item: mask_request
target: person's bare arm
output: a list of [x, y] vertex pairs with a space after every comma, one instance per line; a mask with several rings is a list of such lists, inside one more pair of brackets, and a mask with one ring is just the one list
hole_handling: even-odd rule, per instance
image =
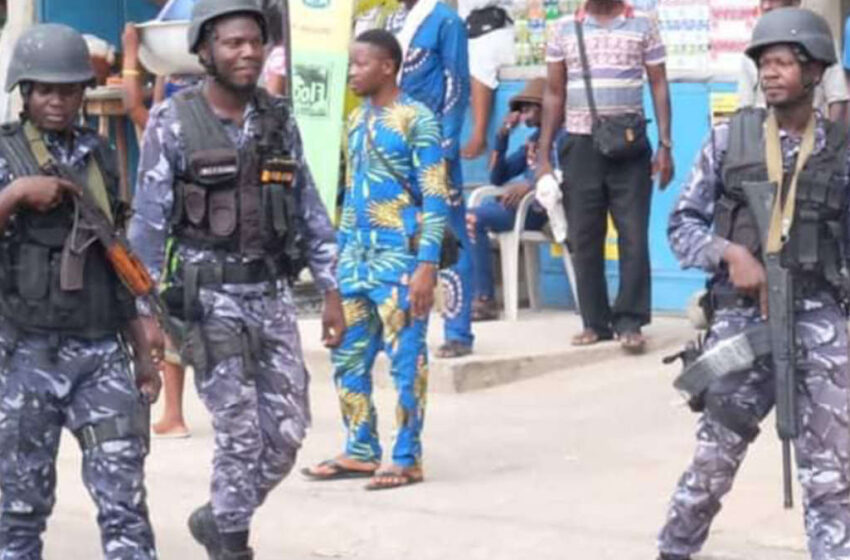
[[658, 129], [658, 135], [660, 144], [653, 163], [653, 172], [658, 174], [660, 188], [665, 189], [672, 179], [674, 174], [674, 167], [671, 150], [671, 108], [668, 82], [666, 72], [666, 66], [662, 64], [647, 65], [646, 69], [649, 82]]
[[552, 172], [551, 151], [556, 132], [562, 125], [564, 118], [564, 110], [566, 99], [566, 65], [564, 61], [547, 63], [547, 78], [542, 107], [541, 128], [538, 150], [539, 163], [537, 174], [537, 178]]
[[154, 85], [152, 100], [153, 104], [155, 105], [162, 102], [165, 98], [165, 94], [166, 78], [163, 76], [157, 76], [155, 80]]
[[144, 104], [144, 94], [141, 77], [141, 71], [138, 59], [139, 41], [138, 31], [133, 23], [127, 23], [122, 38], [122, 43], [124, 52], [122, 66], [122, 83], [124, 91], [124, 102], [127, 115], [138, 128], [145, 129], [150, 113]]
[[157, 400], [162, 384], [159, 372], [159, 366], [161, 362], [164, 350], [164, 341], [163, 334], [155, 320], [148, 317], [136, 317], [127, 323], [125, 333], [133, 349], [137, 388], [148, 398], [149, 402], [153, 402]]
[[829, 119], [833, 122], [846, 122], [848, 113], [847, 114], [848, 105], [848, 101], [842, 101], [840, 102], [836, 102], [830, 103], [828, 107]]
[[836, 63], [825, 69], [820, 84], [824, 95], [827, 106], [827, 115], [830, 120], [834, 122], [845, 122], [847, 118], [848, 101], [850, 101], [850, 95], [845, 78], [845, 72], [841, 63]]
[[286, 81], [283, 75], [275, 73], [269, 73], [266, 83], [266, 88], [269, 93], [284, 96], [286, 93]]
[[0, 191], [0, 232], [4, 232], [11, 218], [20, 208], [25, 207], [32, 209], [38, 212], [47, 212], [60, 204], [65, 196], [76, 195], [80, 194], [79, 188], [72, 183], [64, 179], [51, 176], [25, 176], [15, 180]]

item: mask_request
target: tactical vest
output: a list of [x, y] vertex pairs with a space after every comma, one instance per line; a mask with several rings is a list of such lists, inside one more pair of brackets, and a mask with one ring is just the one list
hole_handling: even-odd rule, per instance
[[178, 175], [175, 185], [175, 201], [171, 224], [173, 232], [179, 244], [252, 258], [260, 258], [270, 265], [272, 277], [296, 275], [301, 268], [300, 237], [296, 219], [300, 205], [300, 190], [296, 184], [298, 169], [292, 155], [292, 139], [283, 135], [288, 116], [287, 108], [273, 108], [270, 96], [258, 87], [254, 102], [259, 115], [257, 132], [240, 147], [236, 146], [204, 98], [198, 86], [180, 92], [173, 97], [186, 149], [186, 170]]
[[[844, 262], [843, 215], [846, 209], [847, 130], [843, 125], [826, 122], [826, 148], [811, 155], [799, 175], [795, 200], [795, 212], [788, 240], [783, 246], [780, 257], [783, 266], [808, 278], [824, 279], [833, 288], [846, 295], [848, 282]], [[746, 247], [761, 259], [761, 244], [754, 216], [748, 207], [742, 187], [744, 182], [768, 181], [764, 139], [765, 109], [741, 109], [731, 120], [729, 128], [729, 140], [722, 171], [723, 188], [718, 199], [715, 212], [715, 230], [717, 235]], [[789, 180], [790, 172], [783, 175]]]
[[[24, 208], [16, 213], [0, 243], [0, 315], [24, 331], [48, 333], [93, 339], [116, 334], [134, 314], [135, 300], [123, 286], [108, 262], [101, 246], [85, 234], [72, 236], [74, 228], [74, 205], [69, 199], [55, 208], [44, 213]], [[0, 126], [0, 151], [15, 178], [42, 174], [38, 158], [20, 122]], [[98, 185], [101, 195], [105, 189], [111, 215], [116, 216], [123, 214], [118, 202], [118, 175], [112, 153], [102, 140], [89, 159], [89, 176], [98, 172], [102, 185]], [[61, 279], [63, 252], [71, 251], [73, 245], [75, 258], [80, 259], [83, 278], [82, 289], [64, 290]]]

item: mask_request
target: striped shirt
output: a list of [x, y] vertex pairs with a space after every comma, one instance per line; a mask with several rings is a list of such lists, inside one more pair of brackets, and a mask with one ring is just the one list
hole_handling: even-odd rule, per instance
[[583, 22], [585, 42], [597, 110], [600, 115], [613, 115], [627, 113], [643, 113], [644, 66], [664, 64], [666, 55], [655, 17], [650, 13], [637, 10], [627, 3], [624, 12], [604, 26], [582, 8], [574, 15], [565, 16], [557, 22], [546, 48], [546, 63], [564, 62], [567, 72], [565, 119], [565, 128], [572, 134], [590, 134], [592, 126], [592, 120], [584, 83], [575, 26], [576, 17]]

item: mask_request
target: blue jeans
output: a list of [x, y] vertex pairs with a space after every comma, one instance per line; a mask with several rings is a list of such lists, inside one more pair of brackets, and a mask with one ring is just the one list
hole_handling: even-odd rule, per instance
[[[509, 232], [514, 226], [517, 212], [515, 208], [507, 208], [498, 201], [494, 200], [487, 200], [480, 205], [469, 210], [469, 214], [474, 214], [477, 218], [473, 243], [473, 261], [474, 295], [475, 299], [494, 299], [494, 287], [492, 265], [488, 232]], [[547, 215], [542, 211], [531, 209], [527, 214], [526, 218], [525, 229], [539, 231], [547, 221]]]
[[471, 252], [471, 241], [467, 236], [465, 224], [466, 208], [462, 195], [458, 191], [463, 183], [460, 159], [448, 160], [448, 170], [453, 190], [453, 204], [450, 210], [448, 225], [461, 243], [461, 248], [458, 261], [452, 268], [440, 271], [440, 277], [444, 298], [443, 316], [444, 320], [444, 338], [445, 342], [454, 341], [472, 347], [474, 339], [471, 328], [471, 305], [472, 301], [473, 267]]

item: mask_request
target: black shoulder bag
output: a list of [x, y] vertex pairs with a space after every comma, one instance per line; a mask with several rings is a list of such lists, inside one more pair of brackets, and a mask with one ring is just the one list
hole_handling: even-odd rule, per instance
[[488, 33], [512, 25], [513, 21], [510, 17], [505, 9], [498, 6], [488, 6], [488, 7], [472, 10], [466, 18], [466, 25], [469, 39], [475, 39]]
[[[406, 178], [400, 173], [395, 168], [380, 151], [373, 146], [374, 142], [369, 124], [368, 114], [363, 124], [365, 131], [367, 148], [371, 153], [375, 154], [384, 166], [417, 205], [422, 205]], [[441, 248], [439, 268], [444, 269], [450, 268], [458, 263], [461, 243], [447, 223], [444, 231]], [[411, 252], [418, 252], [421, 229], [418, 229], [411, 241]]]
[[619, 115], [600, 117], [598, 114], [593, 92], [591, 76], [584, 38], [582, 21], [576, 16], [575, 26], [585, 88], [592, 119], [592, 140], [597, 151], [607, 158], [615, 160], [626, 160], [638, 157], [650, 150], [646, 127], [647, 121], [641, 113], [627, 113]]

